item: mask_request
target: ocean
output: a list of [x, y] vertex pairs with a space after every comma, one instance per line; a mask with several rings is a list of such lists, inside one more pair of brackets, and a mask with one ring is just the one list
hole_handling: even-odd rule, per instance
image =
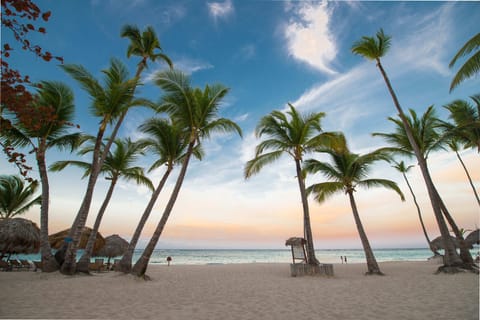
[[[150, 260], [150, 264], [167, 264], [166, 259], [169, 255], [172, 259], [172, 264], [189, 265], [224, 264], [255, 263], [292, 263], [292, 257], [290, 249], [156, 249]], [[425, 261], [433, 255], [429, 249], [373, 249], [377, 262], [394, 261]], [[328, 250], [316, 250], [316, 257], [322, 263], [341, 263], [341, 256], [347, 257], [347, 263], [365, 263], [366, 261], [363, 249], [330, 249]], [[16, 255], [17, 259], [40, 260], [40, 254], [24, 255]], [[143, 251], [141, 249], [134, 252], [133, 261], [135, 261], [139, 258]], [[475, 259], [479, 251], [478, 245], [470, 251]], [[82, 250], [78, 250], [77, 258], [81, 256]]]

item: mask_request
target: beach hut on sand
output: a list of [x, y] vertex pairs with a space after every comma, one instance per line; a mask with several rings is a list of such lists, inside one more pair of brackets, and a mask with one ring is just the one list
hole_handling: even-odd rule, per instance
[[38, 253], [40, 246], [40, 228], [33, 222], [23, 218], [8, 218], [6, 219], [0, 219], [0, 259], [7, 255], [23, 253], [23, 254]]
[[321, 264], [317, 265], [313, 264], [309, 264], [307, 259], [305, 247], [306, 243], [306, 239], [299, 237], [292, 237], [287, 239], [285, 245], [287, 246], [291, 246], [292, 258], [293, 262], [290, 266], [291, 275], [292, 277], [308, 275], [321, 275], [332, 276], [334, 275], [333, 266], [332, 264]]
[[468, 235], [465, 239], [465, 241], [468, 245], [472, 247], [475, 244], [480, 244], [480, 229], [476, 229], [469, 234]]
[[[49, 236], [49, 240], [50, 246], [54, 249], [59, 249], [63, 246], [65, 238], [69, 236], [68, 235], [71, 229], [67, 229], [56, 233]], [[78, 248], [83, 249], [86, 247], [89, 237], [92, 231], [92, 229], [88, 227], [84, 227], [81, 234], [81, 239]], [[97, 235], [92, 254], [95, 256], [98, 252], [105, 244], [105, 240], [101, 234], [97, 232]]]
[[129, 243], [124, 239], [118, 235], [114, 234], [109, 236], [105, 238], [105, 245], [97, 252], [97, 256], [102, 256], [108, 258], [107, 265], [110, 265], [110, 259], [116, 257], [122, 256], [128, 248]]

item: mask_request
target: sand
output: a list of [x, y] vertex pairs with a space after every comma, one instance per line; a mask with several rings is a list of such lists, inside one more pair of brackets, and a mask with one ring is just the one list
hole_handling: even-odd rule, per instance
[[91, 276], [85, 275], [65, 276], [57, 272], [49, 274], [29, 271], [0, 272], [0, 318], [93, 319], [308, 319], [336, 320], [351, 319], [409, 319], [460, 319], [464, 320], [479, 319], [479, 277], [471, 273], [434, 275], [437, 265], [426, 262], [386, 262], [379, 265], [386, 276], [365, 276], [366, 266], [362, 264], [334, 265], [335, 276], [330, 278], [322, 277], [290, 277], [289, 264], [246, 264], [189, 266], [183, 265], [153, 265], [147, 270], [153, 281], [146, 281], [114, 272], [95, 273]]

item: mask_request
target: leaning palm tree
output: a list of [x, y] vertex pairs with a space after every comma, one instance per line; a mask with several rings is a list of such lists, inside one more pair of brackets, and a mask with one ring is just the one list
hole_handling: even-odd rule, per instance
[[444, 266], [438, 269], [444, 271], [455, 271], [457, 267], [462, 266], [462, 262], [455, 249], [454, 243], [450, 240], [448, 227], [442, 214], [440, 200], [437, 194], [432, 180], [428, 172], [427, 166], [420, 149], [413, 136], [412, 130], [408, 123], [407, 118], [400, 104], [381, 62], [381, 58], [388, 52], [391, 44], [391, 37], [387, 35], [386, 36], [381, 28], [377, 33], [375, 37], [363, 37], [352, 46], [352, 52], [362, 56], [369, 60], [374, 60], [379, 69], [388, 89], [405, 130], [408, 139], [418, 163], [425, 181], [432, 207], [441, 235], [445, 242], [445, 251]]
[[186, 175], [188, 165], [196, 147], [200, 146], [203, 141], [207, 139], [214, 133], [218, 132], [223, 133], [236, 132], [241, 136], [242, 132], [239, 126], [233, 121], [218, 116], [219, 107], [229, 90], [221, 84], [211, 85], [206, 85], [204, 89], [190, 87], [190, 78], [181, 72], [173, 70], [168, 71], [157, 73], [155, 77], [155, 83], [163, 90], [164, 94], [161, 99], [161, 104], [159, 109], [168, 113], [171, 117], [173, 122], [183, 130], [187, 145], [186, 151], [182, 161], [180, 172], [168, 202], [167, 203], [161, 218], [150, 240], [141, 256], [132, 269], [132, 273], [139, 277], [145, 276], [149, 260], [167, 222], [175, 203]]
[[149, 105], [148, 101], [134, 98], [134, 90], [137, 84], [137, 78], [130, 79], [127, 68], [118, 60], [112, 58], [109, 68], [102, 71], [105, 77], [103, 86], [92, 74], [83, 67], [79, 65], [65, 65], [61, 67], [72, 77], [73, 77], [90, 96], [92, 100], [91, 111], [94, 116], [100, 118], [100, 124], [95, 139], [94, 151], [92, 152], [91, 173], [89, 177], [85, 194], [78, 212], [70, 230], [69, 236], [65, 239], [69, 240], [64, 245], [57, 253], [58, 260], [63, 260], [61, 268], [61, 272], [65, 274], [73, 274], [76, 269], [76, 253], [82, 230], [87, 219], [93, 196], [95, 185], [104, 161], [109, 151], [109, 145], [103, 147], [103, 139], [108, 126], [113, 125], [126, 110], [133, 106], [140, 105]]
[[404, 197], [396, 183], [390, 180], [367, 178], [371, 165], [378, 161], [386, 161], [390, 160], [388, 154], [382, 150], [376, 150], [366, 154], [362, 155], [355, 154], [350, 152], [347, 147], [341, 149], [335, 148], [320, 148], [316, 151], [327, 154], [330, 158], [332, 163], [327, 163], [312, 159], [306, 160], [304, 168], [307, 173], [321, 173], [330, 181], [314, 184], [308, 187], [307, 193], [312, 193], [317, 201], [321, 203], [331, 196], [336, 193], [342, 192], [348, 195], [357, 228], [365, 254], [367, 262], [367, 275], [383, 275], [376, 260], [360, 218], [354, 195], [357, 187], [363, 187], [367, 188], [376, 187], [382, 187], [390, 189], [398, 193], [403, 202]]
[[308, 153], [313, 152], [319, 147], [332, 142], [337, 135], [329, 132], [322, 132], [320, 121], [326, 115], [322, 112], [302, 115], [297, 111], [293, 105], [289, 104], [289, 111], [285, 113], [278, 111], [274, 111], [261, 119], [255, 130], [256, 136], [260, 138], [264, 135], [269, 137], [256, 146], [255, 158], [247, 162], [244, 171], [245, 178], [249, 178], [260, 171], [263, 167], [273, 162], [278, 159], [284, 154], [291, 156], [295, 162], [296, 172], [303, 208], [304, 230], [304, 235], [306, 239], [307, 255], [307, 263], [314, 265], [320, 264], [316, 259], [311, 226], [309, 209], [305, 185], [305, 178], [302, 173], [302, 163], [304, 155]]
[[402, 175], [408, 187], [413, 199], [414, 203], [416, 207], [420, 222], [422, 229], [423, 232], [428, 244], [430, 249], [434, 254], [435, 256], [439, 255], [439, 254], [436, 249], [432, 246], [431, 241], [426, 230], [422, 215], [421, 210], [414, 192], [412, 186], [411, 186], [406, 174], [407, 174], [410, 169], [414, 167], [415, 166], [411, 165], [407, 166], [404, 162], [405, 161], [401, 161], [399, 162], [395, 162], [395, 163], [393, 167], [398, 171], [403, 174]]
[[451, 61], [448, 67], [452, 68], [456, 63], [458, 59], [464, 57], [473, 52], [473, 53], [460, 68], [457, 72], [452, 81], [450, 87], [450, 92], [458, 86], [462, 82], [467, 79], [472, 77], [480, 71], [480, 32], [468, 40], [464, 45], [457, 53]]
[[29, 210], [32, 206], [41, 204], [41, 195], [34, 196], [39, 186], [37, 181], [30, 182], [27, 186], [21, 177], [14, 175], [0, 175], [0, 218], [6, 219], [11, 218], [24, 213]]
[[79, 133], [69, 133], [74, 114], [74, 100], [72, 90], [67, 86], [59, 82], [46, 81], [42, 81], [38, 87], [38, 92], [32, 105], [26, 106], [31, 114], [30, 123], [24, 123], [18, 117], [13, 127], [15, 129], [11, 131], [13, 137], [9, 134], [3, 135], [1, 139], [11, 139], [13, 145], [23, 147], [31, 147], [35, 155], [39, 172], [42, 187], [40, 221], [40, 226], [42, 267], [42, 271], [47, 272], [58, 270], [58, 266], [52, 255], [48, 239], [49, 190], [49, 184], [46, 163], [46, 151], [51, 148], [68, 149], [72, 151], [82, 142], [82, 135]]
[[[96, 217], [93, 227], [84, 250], [83, 254], [77, 263], [77, 271], [88, 273], [89, 264], [96, 240], [99, 228], [104, 215], [112, 196], [116, 185], [120, 178], [129, 181], [133, 181], [138, 184], [147, 186], [150, 190], [154, 189], [150, 180], [146, 177], [142, 168], [137, 166], [133, 166], [134, 163], [143, 152], [143, 146], [137, 142], [132, 142], [130, 138], [115, 139], [115, 149], [109, 153], [100, 171], [106, 175], [106, 180], [110, 180], [110, 185], [103, 202]], [[76, 166], [85, 169], [85, 173], [83, 177], [89, 176], [91, 172], [91, 163], [79, 161], [58, 161], [50, 166], [50, 171], [59, 171], [70, 165]], [[78, 151], [79, 156], [93, 151], [93, 146], [88, 146]]]
[[[158, 185], [155, 189], [144, 211], [126, 250], [121, 260], [115, 270], [127, 273], [131, 272], [132, 266], [132, 257], [142, 231], [155, 204], [168, 178], [176, 165], [179, 164], [185, 155], [187, 144], [184, 133], [181, 128], [167, 119], [153, 118], [148, 120], [139, 127], [141, 132], [146, 134], [147, 138], [142, 139], [138, 142], [147, 149], [146, 150], [155, 156], [156, 160], [149, 169], [149, 172], [164, 166], [166, 169]], [[201, 160], [201, 153], [196, 150], [194, 155]]]
[[[440, 120], [436, 117], [434, 107], [430, 106], [424, 114], [419, 118], [414, 110], [410, 109], [410, 117], [407, 117], [408, 126], [412, 129], [415, 143], [420, 148], [422, 161], [426, 167], [426, 178], [432, 181], [428, 168], [427, 160], [430, 153], [443, 148], [444, 141], [440, 139], [441, 135], [438, 129]], [[384, 138], [392, 147], [384, 148], [391, 152], [407, 156], [414, 156], [413, 149], [407, 137], [406, 131], [401, 120], [397, 118], [390, 118], [388, 119], [396, 125], [394, 133], [373, 133], [373, 136], [379, 136]], [[473, 263], [471, 255], [463, 240], [463, 237], [453, 218], [446, 207], [435, 186], [433, 186], [433, 193], [438, 201], [442, 215], [444, 215], [455, 234], [460, 244], [460, 256], [463, 261], [464, 266], [470, 268]]]

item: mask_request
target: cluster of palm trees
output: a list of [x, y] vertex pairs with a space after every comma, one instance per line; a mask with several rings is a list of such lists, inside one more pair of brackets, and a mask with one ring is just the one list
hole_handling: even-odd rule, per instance
[[[192, 87], [189, 76], [173, 68], [173, 63], [163, 52], [154, 30], [148, 26], [142, 33], [136, 26], [126, 25], [120, 35], [130, 40], [126, 55], [140, 57], [135, 76], [131, 78], [125, 65], [119, 59], [112, 59], [108, 68], [102, 71], [104, 79], [98, 80], [81, 65], [65, 65], [61, 67], [89, 94], [91, 101], [90, 112], [99, 122], [96, 136], [89, 136], [79, 132], [71, 132], [74, 108], [73, 93], [65, 84], [52, 81], [41, 81], [33, 107], [50, 106], [54, 115], [50, 120], [37, 124], [33, 130], [11, 116], [13, 125], [1, 138], [3, 143], [33, 150], [40, 175], [41, 195], [27, 203], [22, 192], [33, 194], [38, 186], [35, 182], [25, 187], [20, 178], [12, 176], [0, 176], [0, 213], [4, 219], [16, 214], [7, 205], [8, 190], [21, 190], [25, 206], [15, 211], [20, 214], [32, 205], [40, 203], [41, 249], [43, 272], [59, 270], [63, 273], [88, 272], [88, 265], [101, 222], [119, 179], [131, 180], [148, 187], [153, 192], [117, 270], [144, 278], [149, 260], [172, 211], [184, 181], [192, 156], [200, 160], [203, 156], [202, 143], [214, 133], [237, 133], [242, 137], [242, 131], [235, 122], [219, 116], [219, 107], [230, 90], [220, 84], [207, 85], [203, 88]], [[354, 196], [357, 187], [383, 187], [393, 190], [404, 200], [404, 196], [394, 181], [368, 177], [371, 166], [378, 161], [392, 161], [399, 156], [415, 157], [422, 172], [445, 248], [444, 271], [454, 271], [456, 267], [471, 268], [473, 262], [462, 235], [436, 189], [428, 169], [427, 160], [429, 152], [448, 147], [455, 151], [464, 168], [480, 205], [477, 193], [458, 151], [462, 148], [480, 148], [480, 96], [472, 96], [475, 107], [467, 101], [459, 100], [445, 106], [450, 112], [450, 121], [442, 121], [435, 116], [434, 108], [430, 107], [420, 119], [412, 109], [407, 115], [402, 109], [380, 59], [387, 53], [391, 39], [380, 30], [375, 37], [364, 37], [353, 45], [352, 51], [376, 62], [391, 95], [399, 118], [389, 118], [396, 126], [395, 133], [373, 133], [387, 140], [390, 146], [361, 155], [351, 152], [342, 132], [324, 132], [321, 126], [322, 112], [301, 115], [290, 103], [287, 112], [274, 111], [261, 119], [255, 131], [258, 138], [267, 137], [256, 146], [255, 157], [246, 163], [244, 174], [247, 179], [286, 153], [294, 159], [303, 208], [304, 234], [307, 245], [307, 263], [314, 265], [319, 263], [315, 255], [307, 195], [312, 194], [315, 200], [322, 202], [340, 190], [348, 196], [357, 228], [367, 259], [368, 274], [382, 274], [374, 255], [362, 224]], [[47, 172], [62, 170], [69, 166], [76, 166], [85, 170], [84, 176], [88, 181], [83, 200], [61, 249], [53, 256], [48, 240], [49, 181]], [[180, 172], [157, 227], [138, 261], [132, 266], [132, 256], [146, 222], [169, 176], [176, 166], [180, 167]], [[111, 183], [97, 216], [83, 256], [77, 261], [76, 256], [82, 230], [89, 214], [96, 183], [101, 173]], [[155, 74], [154, 83], [161, 89], [162, 95], [158, 103], [137, 97], [136, 92], [142, 73], [148, 66], [148, 61], [163, 60], [170, 68]], [[130, 109], [139, 106], [151, 108], [157, 113], [138, 127], [146, 137], [134, 142], [127, 138], [118, 138], [117, 134]], [[53, 147], [75, 151], [80, 155], [91, 155], [91, 162], [71, 160], [57, 162], [46, 168], [46, 151]], [[164, 168], [164, 174], [156, 186], [146, 177], [144, 169], [135, 165], [137, 158], [148, 153], [154, 155], [155, 160], [148, 170]], [[307, 174], [322, 174], [327, 180], [306, 187]], [[394, 165], [404, 176], [413, 196], [406, 174], [409, 168], [402, 160]], [[475, 44], [462, 48], [459, 56], [469, 53], [478, 47], [478, 35], [471, 39]], [[459, 256], [450, 238], [448, 226], [453, 230], [461, 245]], [[323, 162], [313, 158], [304, 159], [307, 155], [326, 154], [331, 161]], [[472, 74], [461, 76], [454, 86]], [[478, 53], [471, 57], [478, 63]], [[427, 241], [431, 243], [422, 222]], [[417, 204], [419, 216], [422, 221], [420, 209]]]

